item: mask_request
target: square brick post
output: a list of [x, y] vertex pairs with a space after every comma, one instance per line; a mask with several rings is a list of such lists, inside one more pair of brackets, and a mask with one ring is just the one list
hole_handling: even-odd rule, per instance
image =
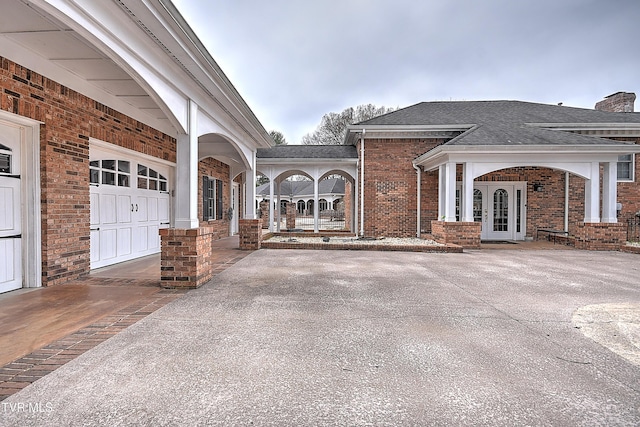
[[212, 252], [212, 242], [215, 230], [211, 227], [202, 227], [195, 229], [160, 229], [161, 243], [161, 286], [169, 288], [196, 288], [209, 281], [213, 275]]
[[447, 244], [455, 244], [467, 249], [480, 248], [481, 238], [481, 222], [450, 222], [431, 220], [432, 236], [437, 242]]
[[579, 249], [605, 251], [617, 251], [626, 243], [626, 224], [620, 223], [586, 223], [580, 222], [576, 230], [575, 248]]
[[262, 240], [262, 219], [239, 219], [239, 246], [241, 250], [256, 250], [260, 249]]
[[288, 203], [286, 207], [286, 228], [289, 230], [294, 229], [296, 225], [296, 204], [294, 203]]

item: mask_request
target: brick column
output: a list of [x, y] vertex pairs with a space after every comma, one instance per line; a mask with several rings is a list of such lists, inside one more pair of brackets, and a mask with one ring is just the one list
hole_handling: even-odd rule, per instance
[[213, 267], [211, 254], [212, 250], [212, 241], [214, 237], [214, 227], [202, 227], [195, 229], [160, 229], [161, 243], [161, 286], [171, 288], [196, 288], [210, 280], [213, 275]]
[[576, 231], [575, 247], [578, 249], [591, 250], [616, 251], [620, 250], [621, 246], [625, 244], [626, 240], [626, 225], [622, 223], [578, 223]]
[[266, 201], [262, 201], [259, 205], [260, 213], [262, 220], [263, 218], [262, 224], [267, 226], [265, 227], [268, 228], [269, 223], [270, 207], [270, 203]]
[[449, 222], [433, 220], [431, 223], [432, 236], [437, 242], [447, 244], [455, 244], [467, 249], [480, 248], [481, 232], [481, 222]]
[[262, 219], [239, 219], [239, 246], [241, 250], [256, 250], [260, 249], [262, 240]]
[[286, 228], [289, 230], [294, 229], [296, 225], [296, 204], [294, 203], [288, 203], [286, 207]]

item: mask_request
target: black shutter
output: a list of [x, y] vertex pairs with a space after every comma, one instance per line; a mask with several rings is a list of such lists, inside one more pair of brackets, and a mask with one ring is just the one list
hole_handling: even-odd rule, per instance
[[209, 204], [208, 201], [209, 179], [207, 176], [203, 176], [202, 192], [203, 196], [202, 210], [203, 214], [203, 221], [208, 221], [209, 219], [208, 208]]
[[216, 219], [223, 219], [223, 181], [221, 180], [216, 180], [217, 187], [216, 190]]

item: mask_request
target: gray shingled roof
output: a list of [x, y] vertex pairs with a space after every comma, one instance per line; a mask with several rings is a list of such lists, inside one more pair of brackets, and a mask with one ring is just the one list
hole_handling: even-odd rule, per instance
[[444, 144], [449, 145], [592, 145], [625, 144], [620, 142], [593, 136], [589, 136], [558, 130], [547, 129], [529, 124], [627, 124], [640, 125], [640, 113], [616, 113], [594, 110], [517, 101], [458, 101], [454, 102], [424, 102], [359, 123], [358, 125], [408, 126], [415, 125], [474, 125], [468, 130]]
[[[281, 196], [287, 196], [291, 194], [298, 197], [305, 196], [313, 196], [314, 194], [313, 181], [288, 181], [286, 180], [281, 183]], [[319, 181], [319, 194], [345, 194], [345, 183], [344, 179], [336, 178], [331, 178]], [[269, 187], [269, 183], [256, 187], [256, 195], [269, 196], [270, 192]], [[274, 187], [274, 193], [278, 192]]]
[[448, 102], [423, 102], [368, 120], [358, 123], [358, 125], [444, 125], [467, 124], [496, 124], [553, 123], [631, 123], [640, 124], [640, 113], [615, 113], [581, 108], [516, 101], [450, 101]]
[[357, 151], [354, 146], [348, 145], [280, 145], [269, 148], [259, 148], [257, 151], [257, 158], [262, 159], [274, 158], [281, 159], [346, 159], [350, 158], [357, 159]]

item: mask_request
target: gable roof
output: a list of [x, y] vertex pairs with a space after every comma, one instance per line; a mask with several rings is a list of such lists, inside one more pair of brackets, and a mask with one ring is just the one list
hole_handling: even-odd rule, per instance
[[350, 126], [351, 134], [347, 136], [347, 143], [354, 143], [353, 134], [362, 128], [376, 132], [395, 131], [415, 131], [431, 129], [445, 129], [451, 132], [450, 139], [442, 145], [502, 146], [523, 145], [619, 145], [627, 143], [576, 133], [571, 131], [593, 129], [632, 129], [640, 133], [640, 113], [620, 113], [519, 101], [452, 101], [448, 102], [424, 102]]
[[631, 123], [640, 125], [640, 113], [616, 113], [596, 110], [518, 101], [504, 101], [457, 101], [423, 102], [353, 125], [450, 125], [483, 124], [579, 124], [599, 123], [603, 124], [620, 123]]

